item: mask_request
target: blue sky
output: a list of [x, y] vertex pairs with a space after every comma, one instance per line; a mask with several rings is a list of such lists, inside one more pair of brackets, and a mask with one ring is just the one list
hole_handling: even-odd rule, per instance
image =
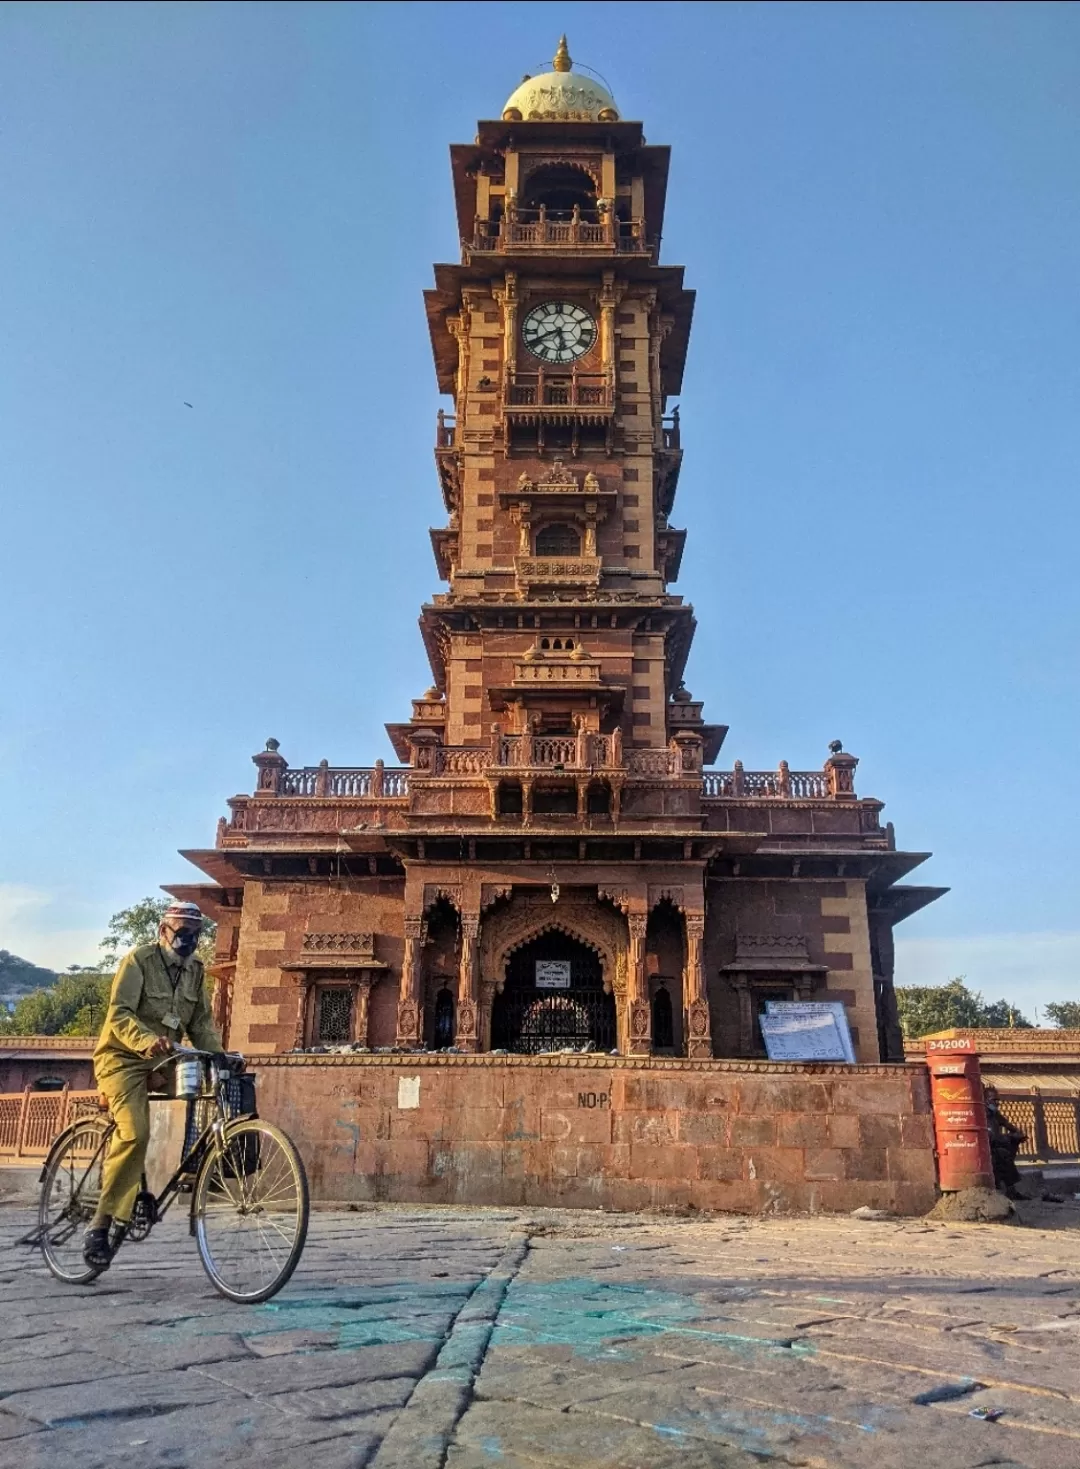
[[941, 981], [954, 974], [1025, 1007], [1080, 993], [1080, 936], [1076, 876], [1078, 686], [1077, 498], [1080, 209], [1080, 9], [1060, 4], [203, 4], [7, 4], [0, 12], [0, 491], [4, 508], [0, 549], [0, 946], [52, 965], [89, 961], [110, 912], [190, 871], [175, 849], [209, 845], [226, 795], [252, 786], [250, 756], [272, 734], [294, 764], [392, 759], [383, 730], [429, 682], [415, 615], [438, 585], [425, 532], [441, 518], [431, 452], [437, 396], [420, 299], [435, 260], [457, 258], [446, 145], [470, 139], [526, 72], [543, 69], [565, 28], [573, 55], [607, 77], [622, 111], [675, 150], [663, 253], [699, 292], [682, 406], [686, 456], [674, 521], [690, 530], [679, 586], [700, 620], [687, 684], [731, 730], [720, 765], [818, 767], [834, 737], [861, 757], [858, 788], [885, 800], [902, 846], [935, 852], [916, 879], [951, 885], [951, 895], [900, 928], [899, 981]]

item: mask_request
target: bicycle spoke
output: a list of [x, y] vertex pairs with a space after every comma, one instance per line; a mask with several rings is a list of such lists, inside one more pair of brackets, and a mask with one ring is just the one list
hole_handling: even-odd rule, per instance
[[92, 1279], [98, 1272], [85, 1264], [82, 1257], [83, 1229], [93, 1216], [101, 1190], [101, 1168], [111, 1130], [98, 1120], [88, 1119], [75, 1125], [59, 1142], [59, 1151], [49, 1163], [39, 1202], [39, 1239], [48, 1268], [57, 1278], [70, 1283], [80, 1283]]
[[236, 1300], [263, 1300], [278, 1290], [294, 1269], [306, 1233], [308, 1204], [302, 1165], [289, 1141], [274, 1128], [253, 1119], [233, 1125], [228, 1138], [200, 1176], [196, 1206], [196, 1232], [203, 1263], [218, 1290]]

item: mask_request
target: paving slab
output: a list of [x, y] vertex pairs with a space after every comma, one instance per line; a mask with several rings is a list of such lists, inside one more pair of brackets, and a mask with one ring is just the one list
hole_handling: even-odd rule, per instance
[[[707, 1219], [565, 1211], [373, 1206], [314, 1214], [305, 1255], [291, 1284], [269, 1304], [240, 1308], [213, 1293], [182, 1221], [168, 1219], [90, 1288], [65, 1287], [48, 1276], [39, 1255], [12, 1243], [33, 1223], [30, 1210], [0, 1207], [0, 1469], [195, 1469], [243, 1464], [296, 1469], [307, 1451], [321, 1469], [699, 1469], [744, 1469], [767, 1462], [813, 1469], [1007, 1469], [1076, 1469], [1080, 1462], [1080, 1207], [1022, 1206], [1020, 1226], [838, 1218]], [[1001, 1410], [995, 1423], [971, 1414]]]

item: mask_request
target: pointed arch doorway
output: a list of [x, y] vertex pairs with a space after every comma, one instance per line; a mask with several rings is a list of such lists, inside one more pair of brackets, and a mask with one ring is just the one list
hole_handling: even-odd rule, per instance
[[598, 1051], [610, 1051], [616, 1042], [614, 997], [604, 989], [602, 963], [596, 952], [580, 941], [558, 931], [545, 932], [508, 956], [504, 989], [493, 999], [491, 1047], [525, 1055], [571, 1047], [580, 1050], [590, 1044]]

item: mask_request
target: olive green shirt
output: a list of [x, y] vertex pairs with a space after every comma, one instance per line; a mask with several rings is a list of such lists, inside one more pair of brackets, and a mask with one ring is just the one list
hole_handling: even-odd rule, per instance
[[[223, 1051], [223, 1041], [212, 1017], [204, 986], [203, 962], [193, 957], [183, 961], [172, 955], [167, 959], [160, 943], [154, 942], [134, 948], [123, 957], [113, 982], [108, 1010], [94, 1055], [95, 1076], [99, 1081], [121, 1070], [143, 1070], [147, 1073], [161, 1065], [161, 1057], [150, 1058], [145, 1054], [159, 1037], [165, 1036], [177, 1043], [185, 1031], [194, 1047], [210, 1051]], [[177, 1023], [166, 1025], [166, 1017]]]

